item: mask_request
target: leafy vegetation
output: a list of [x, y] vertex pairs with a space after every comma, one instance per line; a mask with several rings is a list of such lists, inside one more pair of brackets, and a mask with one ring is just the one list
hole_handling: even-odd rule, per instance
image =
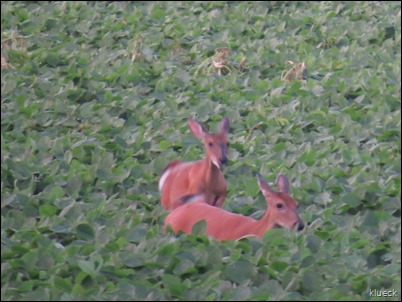
[[[399, 301], [401, 297], [401, 95], [401, 2], [78, 2], [23, 2], [1, 1], [1, 46], [1, 300], [16, 300], [347, 300], [390, 299]], [[187, 119], [192, 116], [214, 129], [223, 115], [231, 120], [231, 142], [230, 161], [225, 171], [229, 191], [225, 206], [226, 210], [258, 217], [266, 206], [254, 176], [257, 171], [272, 183], [278, 173], [285, 173], [292, 183], [292, 195], [299, 201], [301, 216], [309, 227], [299, 234], [283, 229], [266, 232], [263, 240], [249, 238], [233, 242], [218, 242], [203, 235], [164, 234], [161, 227], [166, 213], [159, 204], [158, 176], [169, 161], [180, 158], [187, 160], [199, 159], [203, 154], [202, 145], [188, 132]], [[370, 297], [370, 289], [398, 291], [396, 297], [380, 298]], [[296, 64], [304, 64], [303, 73], [288, 74]]]

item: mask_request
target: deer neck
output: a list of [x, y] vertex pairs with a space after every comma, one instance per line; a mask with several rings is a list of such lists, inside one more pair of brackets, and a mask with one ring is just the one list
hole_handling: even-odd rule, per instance
[[204, 166], [203, 168], [204, 173], [203, 178], [207, 187], [209, 188], [213, 188], [217, 186], [219, 181], [219, 178], [221, 173], [220, 169], [213, 164], [209, 157], [206, 157], [203, 162]]
[[273, 220], [272, 214], [270, 210], [268, 209], [265, 213], [256, 223], [256, 232], [258, 236], [262, 237], [266, 231], [273, 228], [275, 224]]

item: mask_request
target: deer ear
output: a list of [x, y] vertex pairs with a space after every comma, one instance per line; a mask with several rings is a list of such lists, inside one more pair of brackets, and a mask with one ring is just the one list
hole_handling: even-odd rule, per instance
[[282, 174], [278, 175], [278, 176], [276, 181], [279, 192], [288, 193], [288, 194], [290, 193], [289, 182], [286, 176]]
[[221, 122], [220, 128], [220, 132], [224, 134], [228, 134], [230, 126], [230, 123], [228, 118], [226, 117], [224, 117]]
[[262, 177], [261, 175], [257, 173], [257, 178], [260, 189], [263, 193], [264, 194], [270, 194], [274, 193], [274, 192], [270, 186], [268, 184]]
[[188, 121], [188, 124], [191, 131], [193, 135], [197, 138], [201, 140], [208, 134], [208, 131], [200, 124], [196, 121], [193, 119], [191, 117]]

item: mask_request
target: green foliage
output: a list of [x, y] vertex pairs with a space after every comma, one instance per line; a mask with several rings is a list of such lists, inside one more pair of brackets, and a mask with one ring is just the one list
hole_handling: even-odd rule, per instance
[[[399, 2], [102, 2], [25, 2], [3, 1], [1, 5], [2, 39], [1, 124], [1, 254], [1, 300], [371, 300], [370, 289], [398, 291], [393, 300], [400, 300], [401, 285], [401, 101], [401, 27]], [[160, 205], [157, 185], [160, 173], [169, 161], [176, 159], [193, 160], [203, 156], [202, 146], [189, 132], [186, 119], [194, 117], [214, 129], [224, 115], [231, 120], [231, 159], [225, 171], [229, 191], [225, 209], [257, 218], [266, 207], [253, 175], [258, 172], [272, 183], [280, 172], [287, 175], [307, 228], [299, 233], [281, 229], [268, 231], [262, 240], [247, 238], [234, 242], [218, 242], [203, 235], [205, 224], [197, 224], [192, 235], [165, 233], [161, 228], [166, 213]], [[230, 49], [230, 75], [197, 72], [220, 46]], [[290, 68], [286, 61], [306, 62], [303, 80], [283, 81], [280, 76]], [[244, 57], [246, 62], [242, 70], [235, 68]]]

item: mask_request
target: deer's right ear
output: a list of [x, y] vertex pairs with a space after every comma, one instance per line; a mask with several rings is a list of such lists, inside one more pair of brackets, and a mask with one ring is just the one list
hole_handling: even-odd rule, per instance
[[270, 186], [268, 184], [262, 177], [261, 175], [257, 173], [257, 178], [260, 189], [264, 194], [270, 194], [274, 193], [274, 192]]
[[188, 124], [191, 131], [195, 137], [201, 140], [208, 134], [208, 131], [200, 124], [196, 121], [194, 119], [190, 118], [188, 121]]
[[278, 176], [276, 181], [279, 192], [287, 193], [288, 194], [290, 193], [290, 189], [289, 182], [286, 176], [282, 174], [278, 175]]

